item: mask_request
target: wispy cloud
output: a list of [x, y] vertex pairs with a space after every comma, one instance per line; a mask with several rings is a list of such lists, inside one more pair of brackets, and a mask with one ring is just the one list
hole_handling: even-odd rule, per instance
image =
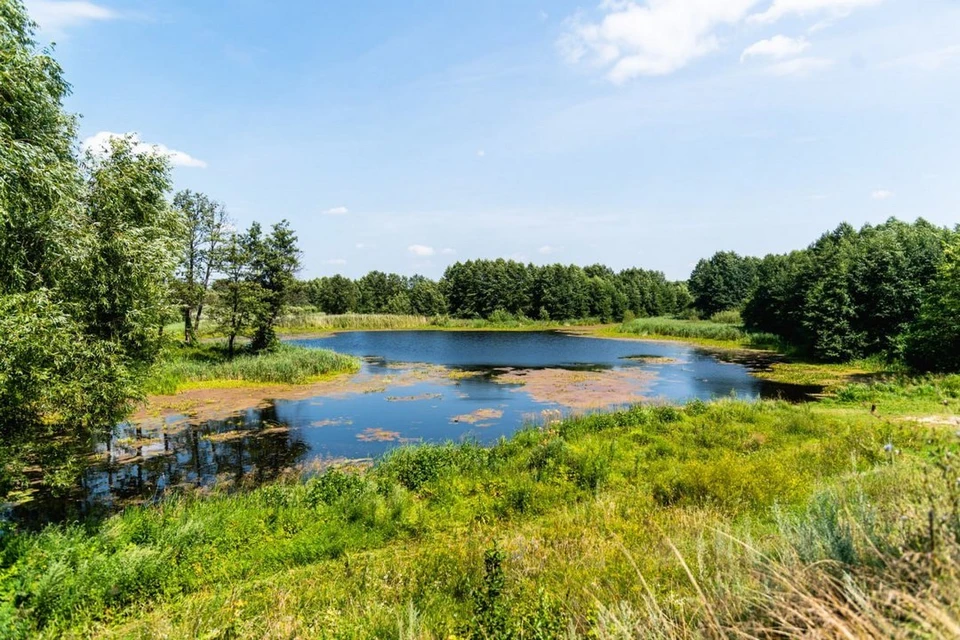
[[804, 37], [796, 38], [792, 38], [782, 35], [777, 35], [769, 39], [759, 41], [748, 47], [744, 50], [741, 56], [741, 63], [750, 57], [761, 56], [775, 58], [782, 58], [799, 54], [810, 47], [810, 43]]
[[25, 4], [32, 19], [39, 24], [41, 29], [56, 34], [63, 34], [66, 30], [89, 23], [116, 19], [120, 17], [118, 13], [104, 6], [85, 1], [28, 0]]
[[826, 14], [832, 17], [842, 17], [848, 15], [856, 9], [879, 4], [884, 0], [774, 0], [771, 6], [765, 11], [750, 16], [749, 21], [757, 23], [772, 23], [789, 16], [798, 16], [803, 17]]
[[335, 215], [333, 216], [345, 215], [349, 213], [349, 209], [344, 206], [339, 206], [321, 211], [325, 215]]
[[426, 245], [415, 244], [408, 247], [408, 251], [412, 254], [419, 257], [426, 257], [433, 256], [435, 252], [434, 248]]
[[892, 198], [895, 194], [891, 191], [886, 189], [876, 189], [871, 194], [871, 198], [875, 200], [884, 200]]
[[324, 264], [331, 265], [337, 265], [341, 266], [347, 264], [347, 260], [340, 258], [336, 258], [332, 259], [328, 259], [324, 261]]
[[538, 251], [541, 255], [550, 255], [555, 254], [562, 251], [563, 247], [557, 247], [549, 245], [544, 245], [539, 248]]
[[81, 145], [82, 149], [96, 155], [103, 155], [109, 152], [111, 140], [116, 139], [129, 138], [133, 143], [135, 152], [144, 154], [151, 153], [166, 156], [174, 166], [198, 168], [207, 168], [207, 163], [182, 151], [171, 149], [164, 144], [143, 142], [137, 133], [130, 133], [124, 134], [105, 131], [101, 131], [85, 139]]
[[440, 253], [443, 255], [452, 255], [456, 254], [456, 250], [455, 250], [451, 248], [443, 248]]

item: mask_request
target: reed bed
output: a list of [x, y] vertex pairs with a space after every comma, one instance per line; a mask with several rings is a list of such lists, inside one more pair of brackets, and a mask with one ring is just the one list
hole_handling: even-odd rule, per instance
[[145, 388], [148, 393], [170, 395], [187, 385], [192, 384], [217, 381], [284, 384], [301, 384], [325, 375], [358, 371], [360, 365], [356, 358], [328, 350], [282, 345], [275, 350], [260, 354], [242, 354], [228, 360], [222, 345], [206, 345], [194, 348], [183, 347], [170, 349], [148, 378]]

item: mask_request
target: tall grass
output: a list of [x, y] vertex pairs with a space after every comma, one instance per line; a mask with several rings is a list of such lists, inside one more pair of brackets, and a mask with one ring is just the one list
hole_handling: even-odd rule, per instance
[[321, 313], [293, 314], [283, 318], [278, 329], [286, 333], [301, 333], [331, 331], [366, 330], [399, 330], [444, 329], [479, 330], [490, 329], [548, 329], [574, 325], [593, 324], [597, 322], [591, 318], [573, 322], [541, 321], [497, 311], [488, 319], [460, 319], [447, 316], [436, 316], [432, 317], [408, 315], [370, 314], [355, 314], [329, 315]]
[[182, 347], [170, 347], [164, 357], [151, 373], [145, 384], [146, 393], [172, 394], [189, 383], [217, 381], [237, 381], [263, 383], [301, 384], [319, 376], [335, 373], [359, 371], [359, 361], [355, 358], [328, 350], [282, 345], [276, 350], [260, 354], [244, 354], [228, 359], [221, 345], [205, 345], [196, 348]]
[[[798, 629], [814, 635], [826, 612], [866, 600], [897, 633], [919, 623], [884, 604], [882, 584], [947, 618], [950, 610], [935, 604], [954, 595], [920, 563], [911, 575], [901, 563], [924, 551], [925, 510], [935, 501], [937, 549], [953, 544], [939, 518], [952, 516], [954, 476], [931, 482], [938, 468], [923, 462], [943, 447], [955, 447], [952, 434], [881, 422], [869, 415], [767, 402], [752, 404], [727, 400], [679, 407], [636, 407], [626, 411], [574, 417], [549, 427], [527, 429], [491, 447], [463, 444], [397, 449], [365, 472], [340, 467], [305, 481], [286, 481], [241, 494], [181, 495], [156, 506], [131, 509], [104, 522], [0, 534], [0, 632], [6, 636], [249, 637], [587, 638], [765, 636]], [[903, 453], [892, 457], [883, 447], [890, 441]]]
[[622, 325], [616, 330], [620, 333], [657, 338], [668, 338], [715, 343], [727, 343], [723, 346], [736, 346], [783, 351], [785, 346], [778, 337], [771, 334], [746, 332], [739, 324], [723, 322], [724, 316], [718, 315], [708, 321], [689, 320], [661, 317], [635, 319]]

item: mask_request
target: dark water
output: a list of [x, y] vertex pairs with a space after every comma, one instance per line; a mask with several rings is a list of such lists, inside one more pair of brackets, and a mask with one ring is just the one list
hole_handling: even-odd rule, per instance
[[168, 417], [161, 424], [118, 425], [110, 442], [97, 444], [81, 485], [71, 496], [42, 496], [18, 509], [17, 517], [29, 522], [57, 520], [82, 512], [160, 498], [170, 487], [259, 484], [299, 465], [332, 458], [373, 458], [402, 443], [474, 440], [485, 443], [507, 436], [525, 424], [553, 419], [576, 409], [555, 400], [533, 397], [523, 385], [502, 383], [509, 370], [560, 369], [635, 374], [626, 384], [630, 391], [609, 398], [608, 407], [646, 400], [681, 401], [729, 396], [751, 399], [797, 394], [797, 389], [773, 386], [750, 375], [746, 365], [718, 360], [713, 354], [679, 343], [595, 339], [552, 332], [348, 332], [321, 338], [293, 340], [293, 344], [334, 350], [366, 359], [356, 379], [358, 390], [307, 399], [273, 401], [264, 408], [245, 411], [228, 419], [192, 423], [179, 416]]

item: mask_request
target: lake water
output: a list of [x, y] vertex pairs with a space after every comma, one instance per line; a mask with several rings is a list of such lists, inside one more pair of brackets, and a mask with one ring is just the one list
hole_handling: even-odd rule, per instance
[[348, 353], [365, 359], [361, 371], [334, 393], [305, 398], [277, 400], [223, 419], [198, 421], [171, 415], [153, 424], [119, 424], [109, 442], [99, 443], [77, 491], [71, 496], [41, 496], [19, 510], [24, 520], [55, 520], [100, 506], [111, 507], [157, 498], [172, 487], [259, 483], [297, 466], [330, 459], [373, 458], [400, 444], [472, 440], [488, 444], [528, 424], [540, 424], [577, 411], [592, 411], [644, 401], [675, 402], [729, 396], [751, 399], [794, 394], [796, 390], [774, 386], [750, 375], [747, 365], [720, 361], [715, 355], [683, 343], [600, 339], [549, 332], [481, 332], [395, 331], [387, 332], [347, 332], [320, 338], [290, 340], [293, 344]]

